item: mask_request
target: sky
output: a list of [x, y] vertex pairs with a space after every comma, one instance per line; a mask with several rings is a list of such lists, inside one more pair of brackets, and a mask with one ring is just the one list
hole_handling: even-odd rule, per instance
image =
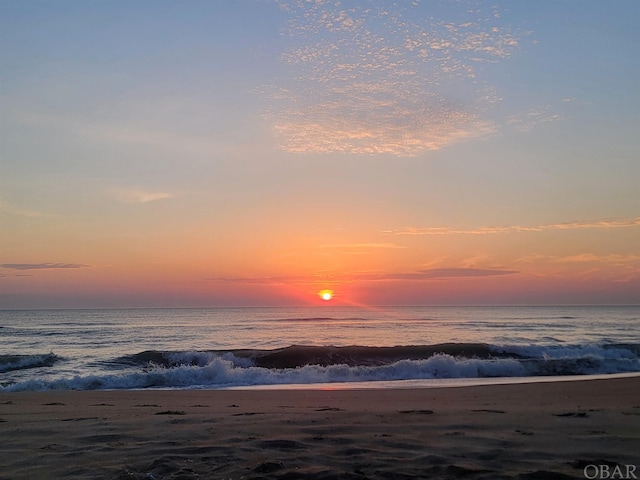
[[[640, 1], [524, 1], [172, 0], [0, 0], [0, 299], [0, 308], [74, 308], [295, 305], [496, 305], [640, 304]], [[332, 290], [331, 301], [317, 293]]]

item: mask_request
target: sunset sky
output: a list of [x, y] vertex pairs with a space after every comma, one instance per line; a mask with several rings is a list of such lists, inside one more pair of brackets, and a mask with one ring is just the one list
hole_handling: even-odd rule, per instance
[[[640, 1], [326, 1], [2, 0], [0, 12], [0, 308], [259, 305], [640, 304]], [[323, 288], [335, 292], [328, 302], [317, 296]]]

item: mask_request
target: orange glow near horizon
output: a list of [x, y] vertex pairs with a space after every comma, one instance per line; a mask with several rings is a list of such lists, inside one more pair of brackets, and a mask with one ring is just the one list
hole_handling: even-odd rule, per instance
[[318, 292], [318, 296], [323, 300], [325, 301], [329, 301], [333, 299], [334, 294], [333, 290], [327, 289], [325, 289]]

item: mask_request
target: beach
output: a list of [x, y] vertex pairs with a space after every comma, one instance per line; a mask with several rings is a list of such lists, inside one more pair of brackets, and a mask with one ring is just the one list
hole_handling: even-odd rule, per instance
[[[0, 479], [84, 478], [89, 479], [401, 479], [420, 478], [447, 479], [538, 479], [601, 478], [607, 471], [610, 478], [640, 478], [640, 377], [423, 389], [267, 390], [153, 390], [21, 392], [0, 394], [0, 429], [3, 438], [0, 453]], [[615, 470], [627, 476], [610, 477]]]

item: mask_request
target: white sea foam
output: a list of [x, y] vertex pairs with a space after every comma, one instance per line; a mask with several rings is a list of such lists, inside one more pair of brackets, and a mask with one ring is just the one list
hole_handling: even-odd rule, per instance
[[[133, 389], [138, 388], [216, 388], [238, 386], [359, 382], [429, 379], [508, 377], [520, 377], [535, 374], [545, 374], [544, 368], [545, 362], [535, 364], [514, 359], [473, 359], [459, 358], [446, 354], [438, 354], [424, 360], [403, 360], [382, 366], [312, 365], [285, 369], [239, 366], [246, 363], [246, 359], [238, 359], [227, 353], [226, 358], [216, 357], [202, 365], [181, 365], [169, 368], [158, 366], [150, 367], [144, 371], [98, 376], [92, 375], [46, 381], [33, 379], [2, 387], [3, 391], [44, 390]], [[587, 374], [608, 373], [609, 363], [597, 364], [572, 359], [572, 374]], [[620, 369], [618, 364], [614, 371], [635, 371], [632, 369]], [[634, 366], [638, 367], [636, 358]]]
[[546, 359], [560, 359], [592, 357], [606, 359], [637, 359], [637, 355], [633, 350], [633, 345], [628, 345], [586, 344], [584, 345], [515, 345], [492, 347], [495, 352], [513, 353], [527, 358]]

